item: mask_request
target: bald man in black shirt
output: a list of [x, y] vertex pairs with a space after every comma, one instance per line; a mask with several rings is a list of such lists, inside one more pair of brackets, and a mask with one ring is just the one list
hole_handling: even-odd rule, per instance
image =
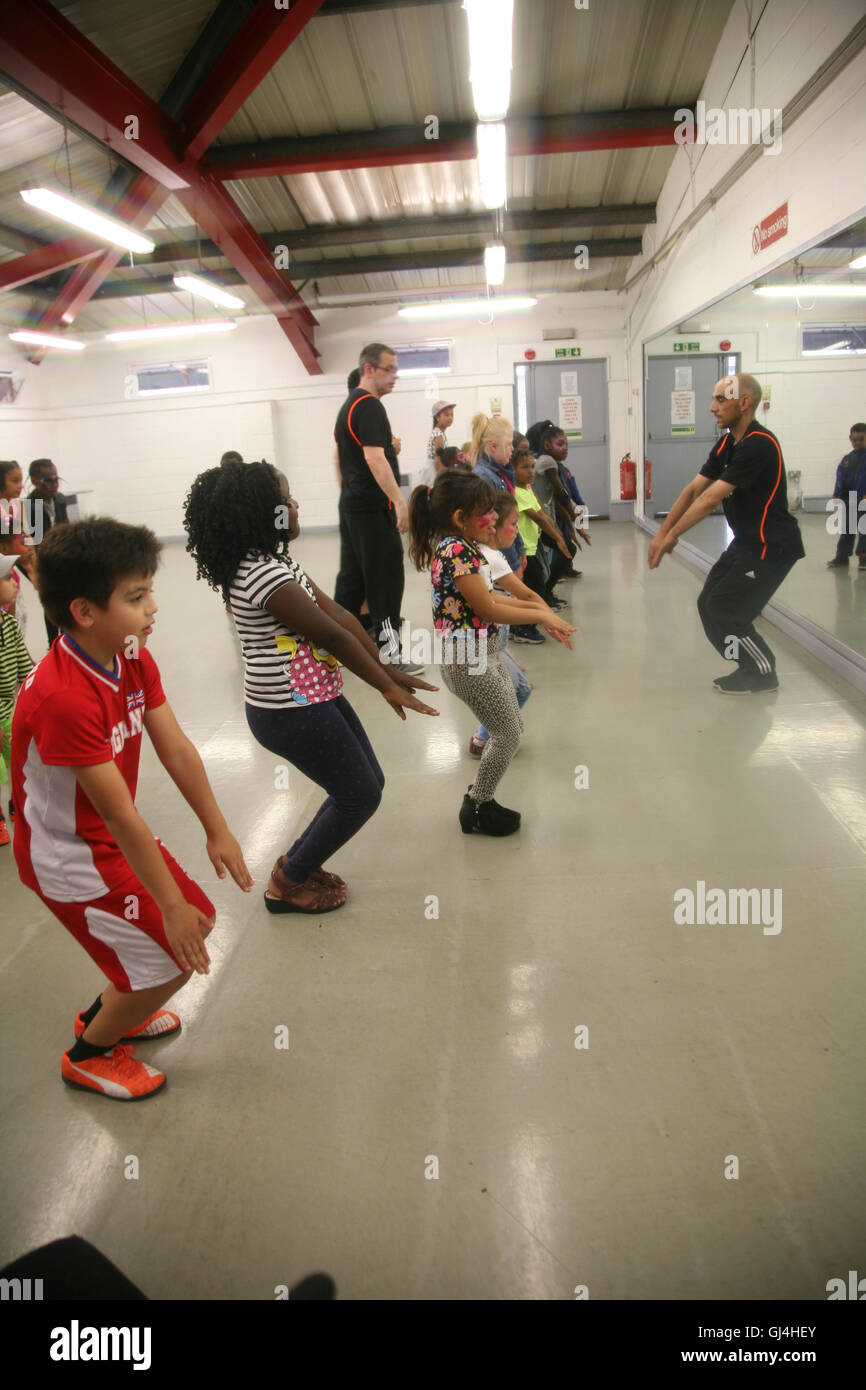
[[753, 623], [794, 565], [805, 554], [798, 524], [787, 507], [786, 472], [778, 439], [754, 419], [762, 394], [756, 378], [742, 374], [723, 378], [716, 384], [710, 409], [725, 434], [713, 448], [701, 472], [683, 490], [649, 546], [649, 567], [653, 570], [676, 545], [681, 535], [722, 505], [734, 539], [710, 571], [698, 600], [698, 609], [707, 637], [724, 658], [738, 662], [738, 670], [713, 682], [717, 690], [726, 694], [747, 694], [777, 690], [778, 686], [774, 654]]

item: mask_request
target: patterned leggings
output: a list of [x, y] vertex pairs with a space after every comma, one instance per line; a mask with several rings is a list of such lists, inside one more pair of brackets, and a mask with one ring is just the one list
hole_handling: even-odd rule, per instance
[[475, 781], [469, 790], [470, 796], [478, 803], [491, 800], [500, 781], [518, 748], [523, 727], [513, 683], [499, 656], [499, 634], [487, 638], [487, 670], [479, 675], [472, 666], [458, 662], [446, 663], [441, 666], [442, 679], [447, 688], [467, 705], [491, 733], [480, 761]]

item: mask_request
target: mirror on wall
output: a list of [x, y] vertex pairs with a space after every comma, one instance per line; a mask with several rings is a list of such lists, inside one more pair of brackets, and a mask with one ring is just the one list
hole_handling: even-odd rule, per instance
[[[677, 330], [644, 343], [646, 496], [643, 510], [648, 520], [661, 520], [686, 483], [699, 472], [719, 435], [709, 409], [714, 383], [737, 369], [756, 376], [765, 394], [756, 417], [779, 438], [788, 477], [788, 496], [803, 533], [806, 558], [797, 563], [775, 596], [780, 602], [866, 657], [866, 572], [853, 555], [847, 568], [826, 568], [835, 555], [838, 538], [838, 515], [828, 510], [839, 462], [853, 448], [848, 436], [852, 424], [866, 421], [866, 297], [837, 291], [848, 285], [866, 295], [866, 223], [862, 220], [678, 325]], [[688, 532], [683, 539], [714, 562], [732, 538], [721, 510]], [[793, 293], [779, 297], [756, 293], [771, 286], [783, 286]], [[856, 498], [851, 515], [866, 532], [866, 504], [858, 519]], [[821, 288], [836, 287], [836, 296], [822, 296]]]

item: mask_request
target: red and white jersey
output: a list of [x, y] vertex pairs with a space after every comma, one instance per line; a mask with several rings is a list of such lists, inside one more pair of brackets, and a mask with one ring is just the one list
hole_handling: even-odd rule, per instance
[[97, 664], [64, 632], [25, 681], [17, 700], [12, 727], [11, 772], [15, 817], [14, 852], [21, 881], [48, 898], [68, 902], [90, 901], [102, 896], [132, 872], [105, 824], [79, 786], [75, 769], [115, 761], [134, 799], [137, 785], [144, 712], [166, 702], [156, 662], [144, 648], [137, 658], [116, 657], [113, 674]]

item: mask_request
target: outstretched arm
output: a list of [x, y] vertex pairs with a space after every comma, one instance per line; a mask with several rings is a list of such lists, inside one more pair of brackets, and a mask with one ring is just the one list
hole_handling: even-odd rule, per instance
[[674, 549], [681, 535], [714, 511], [724, 498], [734, 491], [734, 487], [719, 480], [714, 482], [699, 473], [682, 491], [650, 544], [649, 553], [649, 569], [655, 569], [663, 557]]

